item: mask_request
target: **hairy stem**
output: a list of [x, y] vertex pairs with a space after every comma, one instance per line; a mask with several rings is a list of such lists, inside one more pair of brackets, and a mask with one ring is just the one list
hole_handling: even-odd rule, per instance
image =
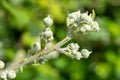
[[65, 49], [60, 48], [56, 48], [56, 52], [57, 51], [67, 56], [72, 59], [75, 57], [70, 54], [65, 52], [67, 51], [63, 50]]
[[11, 70], [16, 70], [23, 67], [25, 65], [35, 60], [39, 57], [45, 54], [47, 54], [52, 51], [59, 47], [60, 47], [66, 43], [71, 40], [71, 37], [67, 36], [65, 38], [52, 47], [46, 50], [44, 50], [33, 55], [27, 58], [21, 60], [12, 64], [12, 65], [5, 69], [1, 71], [0, 72], [1, 75], [2, 71]]

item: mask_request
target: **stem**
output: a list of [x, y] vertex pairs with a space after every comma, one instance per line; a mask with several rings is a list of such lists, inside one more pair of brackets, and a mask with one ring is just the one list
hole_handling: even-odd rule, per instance
[[71, 31], [71, 27], [68, 27], [68, 30], [67, 34], [68, 36], [72, 36]]
[[21, 60], [17, 62], [13, 63], [14, 64], [5, 69], [1, 71], [0, 72], [1, 75], [2, 71], [12, 70], [16, 70], [23, 67], [25, 65], [35, 60], [39, 57], [45, 55], [43, 54], [47, 54], [52, 51], [59, 47], [60, 47], [72, 39], [71, 37], [67, 36], [65, 38], [52, 47], [46, 50], [44, 50], [33, 55], [27, 58]]
[[65, 54], [66, 53], [65, 50], [64, 50], [61, 48], [56, 48], [56, 51], [61, 52], [59, 53]]
[[67, 56], [72, 59], [74, 59], [74, 56], [69, 53], [67, 53], [64, 49], [60, 48], [56, 48], [56, 52], [57, 51]]
[[72, 39], [72, 38], [68, 36], [66, 37], [61, 41], [59, 42], [51, 48], [50, 48], [42, 53], [46, 54], [54, 50], [59, 47], [60, 47]]

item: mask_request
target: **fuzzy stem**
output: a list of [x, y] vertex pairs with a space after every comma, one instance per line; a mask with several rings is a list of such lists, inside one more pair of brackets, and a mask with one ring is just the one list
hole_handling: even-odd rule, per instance
[[74, 56], [69, 53], [67, 53], [64, 49], [60, 48], [56, 48], [56, 52], [57, 51], [67, 56], [72, 59], [74, 59]]
[[15, 63], [12, 63], [14, 64], [5, 69], [1, 71], [0, 72], [1, 75], [2, 71], [12, 70], [16, 70], [23, 67], [25, 65], [35, 60], [39, 57], [43, 55], [47, 54], [52, 51], [56, 49], [58, 47], [60, 47], [66, 43], [71, 40], [71, 37], [67, 36], [65, 38], [52, 47], [46, 50], [44, 50], [40, 52], [36, 53], [36, 54], [21, 60]]

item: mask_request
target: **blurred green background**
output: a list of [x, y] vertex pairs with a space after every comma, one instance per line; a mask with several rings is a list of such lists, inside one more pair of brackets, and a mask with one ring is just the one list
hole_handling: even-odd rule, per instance
[[79, 10], [82, 12], [89, 11], [90, 13], [92, 9], [95, 9], [96, 13], [96, 19], [99, 23], [101, 28], [101, 32], [97, 33], [94, 32], [84, 36], [75, 36], [77, 37], [71, 41], [76, 42], [78, 42], [81, 47], [80, 49], [85, 48], [86, 48], [93, 51], [93, 52], [88, 59], [82, 59], [79, 61], [74, 61], [63, 55], [60, 55], [59, 58], [47, 61], [44, 65], [34, 66], [29, 66], [29, 65], [25, 67], [23, 73], [19, 72], [18, 70], [17, 76], [15, 80], [120, 80], [120, 0], [0, 0], [0, 60], [2, 60], [8, 64], [15, 59], [19, 60], [17, 56], [22, 57], [30, 47], [30, 46], [35, 40], [38, 35], [45, 27], [42, 21], [43, 18], [50, 14], [54, 21], [54, 25], [51, 27], [54, 33], [54, 35], [56, 42], [62, 40], [65, 36], [67, 31], [66, 24], [66, 17], [68, 12]]

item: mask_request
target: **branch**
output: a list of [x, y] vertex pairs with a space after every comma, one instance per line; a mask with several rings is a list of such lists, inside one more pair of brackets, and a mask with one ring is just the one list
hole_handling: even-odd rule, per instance
[[56, 49], [56, 47], [60, 47], [72, 39], [71, 37], [67, 36], [65, 38], [52, 47], [46, 50], [44, 50], [33, 55], [29, 57], [19, 61], [15, 63], [12, 63], [14, 64], [5, 69], [1, 71], [0, 72], [1, 75], [2, 71], [11, 70], [16, 70], [23, 67], [25, 65], [35, 60], [39, 57], [49, 53], [50, 52]]

